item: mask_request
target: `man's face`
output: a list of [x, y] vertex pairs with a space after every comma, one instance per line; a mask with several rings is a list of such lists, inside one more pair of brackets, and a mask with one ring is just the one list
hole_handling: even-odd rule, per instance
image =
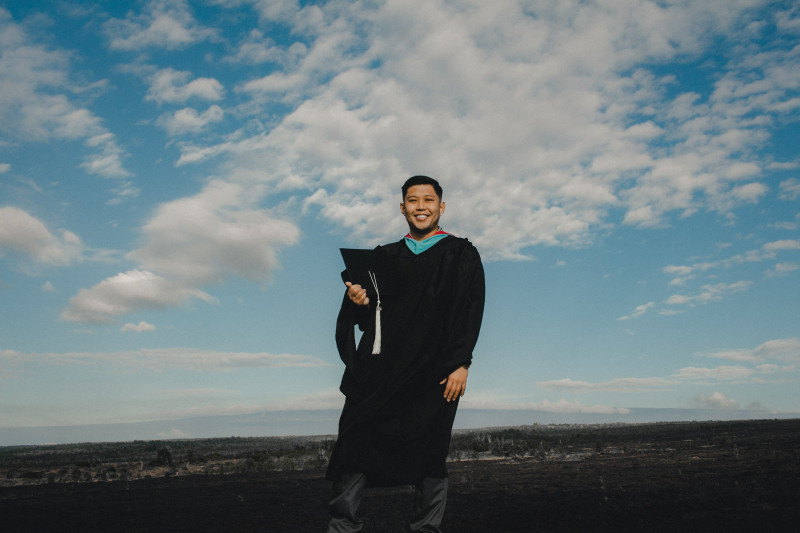
[[432, 185], [425, 184], [412, 186], [408, 189], [400, 209], [408, 222], [410, 235], [416, 240], [421, 240], [435, 234], [438, 229], [440, 216], [445, 212], [445, 203], [439, 199]]

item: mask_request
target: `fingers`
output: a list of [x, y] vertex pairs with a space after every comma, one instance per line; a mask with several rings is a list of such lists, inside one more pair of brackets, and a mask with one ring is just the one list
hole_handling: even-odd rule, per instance
[[452, 376], [447, 379], [442, 381], [440, 384], [447, 382], [447, 385], [444, 392], [444, 397], [447, 402], [455, 401], [460, 397], [464, 395], [466, 387], [466, 382], [455, 379]]
[[447, 383], [444, 393], [444, 397], [448, 402], [457, 400], [460, 397], [464, 395], [468, 376], [468, 369], [464, 367], [460, 367], [453, 372], [445, 379], [440, 382], [440, 385]]
[[344, 282], [347, 287], [347, 294], [350, 300], [354, 303], [358, 305], [363, 306], [369, 305], [369, 300], [366, 289], [362, 288], [360, 285], [356, 284], [355, 285], [350, 282]]
[[448, 402], [455, 401], [459, 399], [464, 393], [464, 387], [453, 387], [450, 392], [451, 393], [445, 395]]

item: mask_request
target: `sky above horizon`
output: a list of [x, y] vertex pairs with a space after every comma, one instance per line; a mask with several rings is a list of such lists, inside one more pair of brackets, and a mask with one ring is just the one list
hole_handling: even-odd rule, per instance
[[332, 338], [342, 294], [340, 247], [369, 247], [401, 238], [407, 229], [399, 212], [400, 186], [408, 176], [425, 173], [441, 181], [447, 206], [442, 228], [474, 242], [484, 259], [488, 304], [463, 407], [623, 414], [630, 408], [693, 408], [800, 414], [800, 9], [796, 2], [748, 0], [462, 1], [411, 0], [302, 2], [287, 0], [4, 1], [0, 3], [0, 428], [144, 421], [194, 416], [340, 407], [341, 364]]

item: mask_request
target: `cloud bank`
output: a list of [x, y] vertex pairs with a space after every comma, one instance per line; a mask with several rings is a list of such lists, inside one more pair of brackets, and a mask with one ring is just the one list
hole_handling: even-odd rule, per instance
[[[724, 213], [762, 199], [769, 187], [758, 180], [771, 161], [761, 159], [756, 150], [768, 140], [770, 124], [797, 109], [798, 58], [791, 48], [763, 40], [762, 28], [747, 18], [756, 2], [586, 4], [578, 2], [491, 3], [383, 2], [378, 4], [335, 2], [301, 8], [285, 3], [280, 20], [294, 30], [297, 41], [278, 45], [260, 33], [251, 33], [228, 58], [234, 62], [261, 39], [262, 49], [275, 51], [262, 60], [278, 64], [268, 75], [241, 83], [237, 89], [251, 97], [249, 110], [262, 111], [277, 98], [295, 108], [268, 131], [214, 144], [185, 143], [178, 163], [186, 166], [222, 156], [234, 170], [229, 178], [260, 176], [260, 182], [308, 189], [307, 204], [343, 232], [365, 243], [385, 240], [401, 229], [393, 217], [397, 183], [405, 176], [423, 170], [450, 184], [447, 226], [472, 238], [488, 257], [522, 259], [533, 245], [580, 245], [591, 241], [595, 232], [611, 222], [646, 227], [668, 225], [672, 214], [687, 216], [702, 209]], [[669, 65], [687, 64], [713, 46], [719, 46], [719, 74], [704, 94], [682, 90], [680, 70]], [[780, 11], [764, 23], [796, 18], [797, 13]], [[719, 40], [738, 44], [730, 48], [717, 45]]]
[[[797, 198], [797, 179], [768, 184], [765, 170], [797, 164], [776, 159], [768, 150], [775, 128], [794, 120], [800, 105], [800, 55], [792, 44], [800, 31], [800, 11], [790, 3], [744, 0], [656, 3], [645, 0], [620, 3], [567, 1], [432, 2], [427, 0], [331, 1], [315, 3], [220, 0], [211, 3], [224, 15], [251, 13], [248, 30], [227, 36], [223, 22], [198, 20], [189, 1], [149, 0], [102, 24], [109, 52], [129, 61], [127, 68], [147, 85], [140, 97], [159, 110], [154, 124], [164, 129], [176, 151], [174, 165], [206, 177], [201, 192], [161, 204], [142, 225], [140, 241], [127, 255], [130, 266], [76, 296], [62, 316], [74, 321], [98, 321], [143, 309], [203, 299], [207, 286], [235, 276], [253, 280], [267, 279], [281, 248], [299, 243], [299, 217], [316, 217], [357, 246], [395, 239], [405, 229], [396, 212], [399, 184], [409, 175], [425, 172], [444, 183], [448, 209], [443, 223], [449, 231], [471, 238], [487, 260], [529, 260], [533, 246], [584, 246], [616, 227], [657, 228], [701, 212], [735, 218], [737, 209], [756, 205], [772, 193], [787, 201]], [[101, 119], [69, 94], [79, 89], [70, 79], [69, 53], [36, 44], [1, 10], [0, 106], [7, 132], [24, 139], [82, 139], [87, 151], [85, 171], [122, 180], [116, 200], [139, 194], [123, 164], [127, 153]], [[620, 320], [636, 319], [654, 310], [668, 315], [749, 289], [749, 280], [735, 280], [679, 292], [659, 306], [646, 302]], [[165, 298], [149, 299], [120, 282], [134, 270], [169, 282]], [[220, 75], [194, 72], [163, 62], [202, 43], [209, 63]], [[675, 283], [684, 282], [706, 267], [686, 264]], [[794, 262], [784, 261], [768, 271], [771, 277], [795, 270]], [[303, 207], [293, 217], [265, 205]], [[763, 248], [760, 258], [786, 251]]]

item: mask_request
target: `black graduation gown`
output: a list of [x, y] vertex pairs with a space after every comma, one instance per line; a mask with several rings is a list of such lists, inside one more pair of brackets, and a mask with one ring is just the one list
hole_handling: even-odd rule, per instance
[[[460, 366], [471, 362], [482, 319], [485, 295], [484, 274], [478, 250], [466, 239], [448, 236], [417, 256], [411, 252], [403, 241], [377, 247], [374, 252], [391, 266], [401, 289], [392, 294], [381, 297], [381, 354], [372, 354], [375, 331], [375, 298], [371, 298], [369, 308], [354, 305], [345, 294], [337, 321], [336, 338], [338, 350], [346, 367], [340, 389], [347, 398], [340, 418], [338, 439], [332, 454], [326, 477], [330, 480], [339, 480], [343, 473], [365, 473], [371, 486], [412, 484], [424, 477], [447, 478], [446, 462], [452, 426], [458, 402], [447, 402], [443, 396], [445, 386], [439, 383]], [[364, 332], [357, 348], [354, 328], [357, 324]]]

